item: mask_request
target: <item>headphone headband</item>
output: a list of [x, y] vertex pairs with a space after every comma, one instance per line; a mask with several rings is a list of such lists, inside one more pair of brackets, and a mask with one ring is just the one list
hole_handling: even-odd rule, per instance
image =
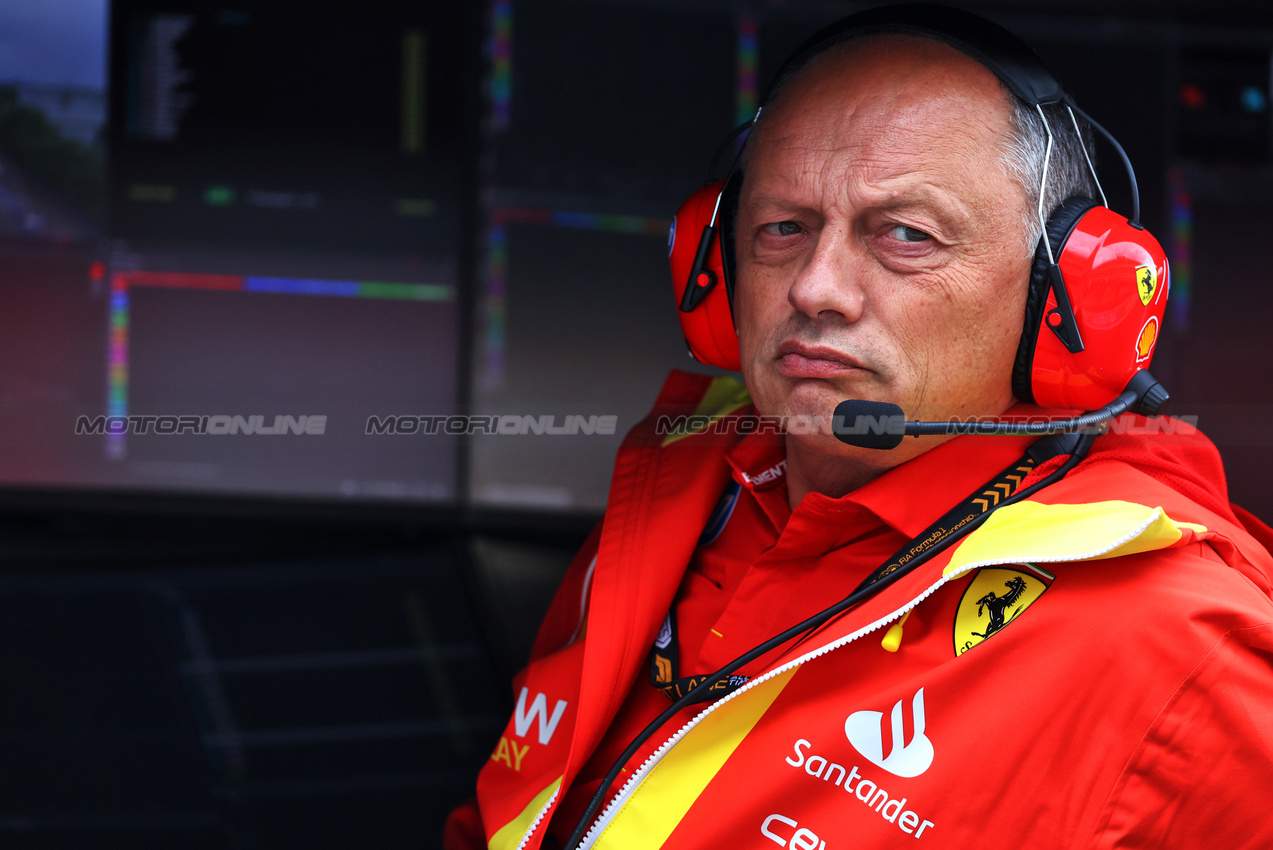
[[923, 3], [913, 3], [874, 8], [845, 17], [820, 30], [800, 45], [775, 76], [760, 101], [761, 106], [767, 103], [777, 87], [816, 55], [837, 42], [874, 34], [892, 33], [911, 34], [943, 42], [968, 55], [989, 69], [1017, 96], [1031, 105], [1068, 103], [1069, 99], [1058, 82], [1034, 51], [1013, 33], [980, 16], [952, 7]]

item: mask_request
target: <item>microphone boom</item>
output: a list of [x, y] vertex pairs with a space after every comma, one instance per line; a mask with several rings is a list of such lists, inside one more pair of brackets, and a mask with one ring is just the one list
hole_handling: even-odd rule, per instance
[[1076, 417], [1034, 422], [987, 421], [906, 421], [900, 407], [895, 404], [856, 399], [845, 400], [836, 406], [832, 421], [833, 434], [843, 443], [862, 448], [890, 450], [901, 444], [903, 436], [960, 435], [995, 435], [1040, 436], [1081, 430], [1099, 425], [1131, 409], [1145, 416], [1159, 416], [1165, 409], [1170, 396], [1146, 370], [1136, 373], [1122, 394], [1103, 407]]

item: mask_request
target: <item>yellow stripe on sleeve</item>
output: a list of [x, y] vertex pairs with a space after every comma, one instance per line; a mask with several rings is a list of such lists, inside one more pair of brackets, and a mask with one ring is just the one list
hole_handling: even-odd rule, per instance
[[521, 813], [498, 830], [488, 843], [489, 850], [515, 850], [552, 795], [558, 788], [561, 782], [560, 776], [532, 799]]
[[783, 690], [798, 667], [780, 674], [741, 694], [709, 715], [660, 761], [614, 817], [593, 846], [605, 850], [646, 850], [663, 844], [706, 787]]

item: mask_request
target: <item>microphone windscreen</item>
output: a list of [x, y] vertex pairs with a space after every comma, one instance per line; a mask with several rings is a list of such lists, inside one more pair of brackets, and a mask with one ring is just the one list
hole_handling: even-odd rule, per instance
[[900, 444], [905, 433], [905, 421], [902, 409], [895, 404], [854, 399], [849, 399], [836, 406], [832, 422], [833, 433], [841, 442], [858, 447], [885, 450], [893, 449]]

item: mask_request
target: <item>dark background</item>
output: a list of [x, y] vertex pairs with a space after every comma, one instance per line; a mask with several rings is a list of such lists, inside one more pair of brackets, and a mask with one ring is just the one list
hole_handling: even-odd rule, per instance
[[[447, 810], [466, 796], [512, 705], [507, 682], [523, 661], [538, 618], [572, 552], [599, 517], [621, 433], [643, 416], [668, 368], [688, 368], [666, 277], [666, 227], [676, 206], [705, 179], [714, 148], [748, 110], [746, 75], [754, 58], [757, 89], [806, 34], [865, 3], [500, 0], [491, 4], [170, 0], [98, 0], [103, 63], [97, 87], [0, 66], [0, 582], [0, 844], [18, 847], [433, 847]], [[1144, 221], [1172, 257], [1173, 299], [1153, 371], [1224, 454], [1233, 500], [1267, 519], [1273, 515], [1268, 259], [1273, 217], [1273, 111], [1269, 110], [1273, 19], [1262, 3], [1070, 1], [974, 5], [1029, 40], [1086, 109], [1121, 140], [1138, 171]], [[328, 414], [324, 437], [75, 437], [74, 418], [118, 409], [131, 413]], [[456, 413], [618, 416], [617, 436], [367, 436], [367, 415]], [[379, 282], [446, 288], [441, 301], [304, 295], [303, 281]], [[0, 23], [0, 43], [54, 56], [17, 24], [70, 6], [22, 1]], [[163, 272], [165, 285], [128, 288], [126, 371], [111, 372], [120, 313], [113, 280]], [[207, 289], [215, 275], [289, 281], [292, 293]], [[1128, 210], [1128, 189], [1107, 148], [1101, 178], [1114, 209]], [[97, 127], [77, 138], [70, 119], [79, 98], [101, 106]]]

